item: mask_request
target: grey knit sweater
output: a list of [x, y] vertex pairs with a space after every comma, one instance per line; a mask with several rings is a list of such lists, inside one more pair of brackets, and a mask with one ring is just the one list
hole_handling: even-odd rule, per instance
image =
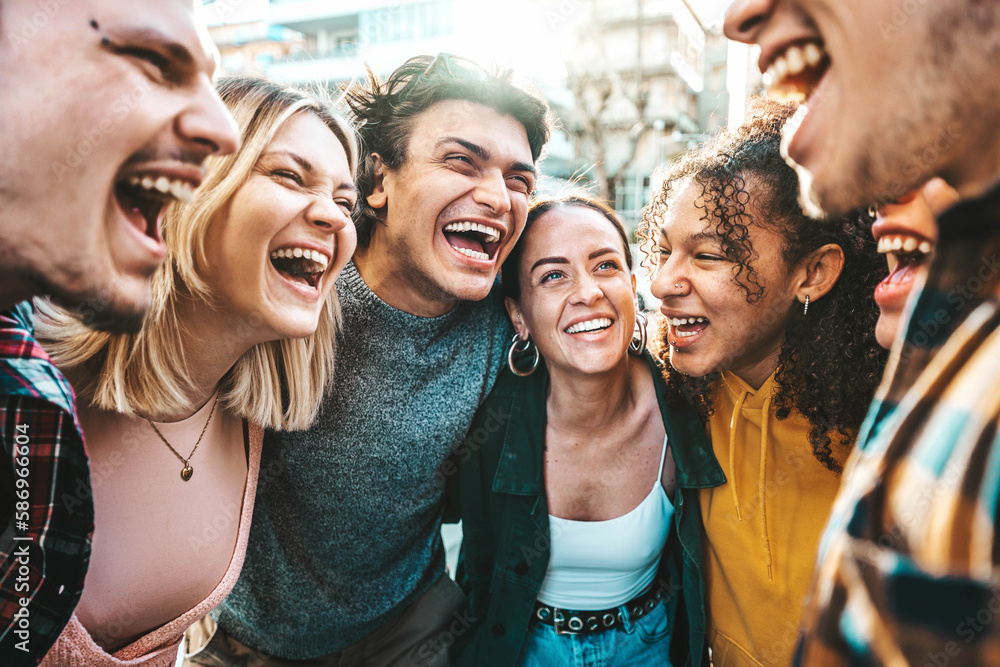
[[427, 590], [443, 572], [443, 552], [439, 532], [444, 487], [438, 469], [449, 452], [465, 435], [479, 403], [487, 396], [503, 358], [511, 329], [497, 289], [483, 302], [459, 302], [447, 315], [424, 319], [392, 308], [375, 296], [350, 262], [336, 284], [344, 317], [333, 387], [324, 400], [323, 412], [310, 431], [266, 434], [246, 560], [236, 587], [213, 615], [226, 632], [253, 649], [290, 659], [306, 659], [334, 652], [367, 636]]

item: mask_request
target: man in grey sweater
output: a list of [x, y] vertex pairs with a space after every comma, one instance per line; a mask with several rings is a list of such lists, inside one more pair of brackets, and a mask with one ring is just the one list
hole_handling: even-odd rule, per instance
[[382, 83], [371, 72], [366, 86], [348, 90], [348, 101], [358, 122], [365, 154], [358, 181], [362, 202], [358, 226], [359, 250], [336, 284], [344, 315], [334, 383], [317, 423], [307, 432], [267, 434], [252, 528], [241, 578], [231, 595], [215, 613], [218, 630], [207, 620], [189, 634], [191, 664], [290, 665], [447, 665], [447, 648], [462, 629], [463, 595], [445, 574], [440, 525], [443, 496], [441, 465], [464, 436], [504, 357], [511, 332], [495, 282], [500, 265], [521, 233], [537, 175], [535, 166], [551, 131], [550, 115], [545, 100], [514, 82], [510, 71], [488, 72], [463, 58], [443, 54], [411, 58]]

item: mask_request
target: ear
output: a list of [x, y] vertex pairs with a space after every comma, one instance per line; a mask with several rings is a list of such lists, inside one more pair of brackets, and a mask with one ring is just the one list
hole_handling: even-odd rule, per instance
[[632, 291], [633, 295], [633, 300], [637, 302], [638, 297], [637, 292], [637, 284], [636, 275], [633, 273], [631, 276]]
[[796, 272], [798, 284], [794, 294], [795, 298], [803, 303], [807, 294], [813, 303], [828, 293], [836, 283], [842, 273], [845, 261], [844, 252], [840, 246], [831, 243], [823, 246], [807, 255], [799, 264]]
[[513, 325], [518, 335], [522, 340], [526, 340], [531, 335], [524, 321], [521, 311], [516, 301], [509, 297], [505, 297], [504, 304]]
[[372, 165], [374, 181], [372, 191], [366, 198], [369, 205], [374, 209], [380, 209], [386, 206], [387, 202], [387, 195], [384, 182], [386, 171], [384, 163], [379, 154], [373, 153], [370, 157]]

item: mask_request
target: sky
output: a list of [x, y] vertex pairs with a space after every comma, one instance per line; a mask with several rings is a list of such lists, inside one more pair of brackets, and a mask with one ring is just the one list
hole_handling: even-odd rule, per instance
[[[487, 30], [463, 30], [449, 44], [447, 49], [483, 63], [495, 63], [532, 74], [536, 80], [553, 83], [563, 80], [566, 75], [566, 63], [573, 63], [572, 45], [575, 40], [574, 21], [579, 0], [456, 0], [456, 11], [462, 15], [461, 26], [488, 26]], [[269, 13], [269, 0], [203, 0], [209, 25], [266, 19]], [[688, 5], [698, 16], [704, 26], [721, 25], [723, 13], [732, 0], [686, 0]], [[391, 2], [380, 0], [353, 0], [352, 6], [393, 6]], [[300, 4], [304, 7], [323, 5], [320, 0], [305, 0]]]
[[[209, 24], [221, 22], [225, 20], [250, 20], [267, 14], [267, 0], [202, 0], [208, 8]], [[723, 13], [732, 0], [688, 0], [689, 5], [698, 16], [706, 27], [716, 23], [721, 24]], [[482, 13], [498, 14], [503, 9], [509, 7], [510, 2], [506, 0], [479, 0], [472, 2], [464, 0], [463, 4], [474, 7], [481, 8]], [[571, 5], [575, 0], [564, 0]]]

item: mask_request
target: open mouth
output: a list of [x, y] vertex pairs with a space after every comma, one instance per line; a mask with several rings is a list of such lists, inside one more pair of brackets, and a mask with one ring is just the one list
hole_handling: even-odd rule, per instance
[[933, 249], [933, 245], [930, 241], [915, 236], [903, 234], [890, 234], [879, 239], [877, 243], [877, 253], [886, 255], [890, 273], [896, 272], [896, 268], [921, 265], [927, 262]]
[[177, 201], [187, 203], [192, 201], [195, 186], [188, 181], [160, 176], [132, 174], [115, 182], [115, 197], [129, 221], [149, 237], [158, 242], [163, 242], [160, 233], [160, 222], [164, 209], [170, 202]]
[[709, 319], [702, 317], [697, 317], [675, 318], [672, 317], [667, 319], [670, 326], [670, 331], [672, 335], [678, 338], [686, 338], [694, 336], [704, 331], [709, 324]]
[[320, 281], [329, 264], [330, 257], [318, 251], [300, 247], [286, 247], [273, 251], [270, 255], [271, 264], [283, 277], [292, 282], [315, 289], [319, 288]]
[[829, 68], [830, 59], [819, 42], [811, 41], [804, 44], [800, 43], [790, 46], [775, 56], [766, 72], [766, 76], [769, 80], [768, 95], [778, 99], [801, 101], [809, 97], [818, 86]]
[[482, 261], [491, 261], [495, 259], [503, 236], [502, 230], [479, 223], [468, 221], [448, 223], [443, 229], [444, 236], [449, 244], [458, 252], [470, 258]]
[[568, 334], [589, 333], [597, 332], [605, 330], [612, 326], [613, 320], [609, 318], [596, 318], [586, 321], [577, 323], [564, 329], [564, 332]]

